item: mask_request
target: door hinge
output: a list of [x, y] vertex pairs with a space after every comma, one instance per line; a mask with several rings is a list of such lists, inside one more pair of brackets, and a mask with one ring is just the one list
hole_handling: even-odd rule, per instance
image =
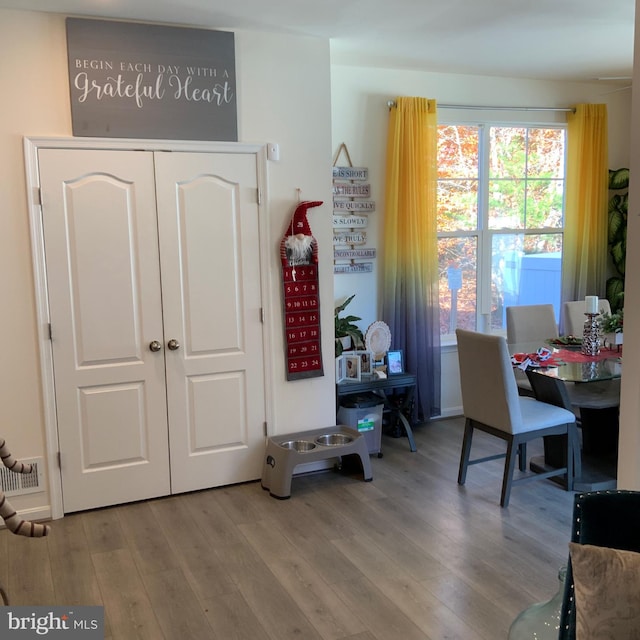
[[263, 325], [265, 321], [265, 313], [264, 308], [260, 308], [260, 321]]
[[59, 450], [57, 453], [57, 460], [58, 468], [61, 469], [61, 453]]
[[267, 437], [268, 435], [268, 426], [266, 421], [265, 420], [263, 424], [264, 432], [264, 436]]
[[48, 337], [51, 342], [52, 339], [52, 327], [51, 323], [48, 323]]
[[42, 205], [42, 192], [40, 187], [35, 187], [34, 190], [34, 198], [35, 204], [40, 205]]
[[258, 188], [257, 191], [257, 204], [260, 205], [262, 204], [262, 192], [260, 188]]

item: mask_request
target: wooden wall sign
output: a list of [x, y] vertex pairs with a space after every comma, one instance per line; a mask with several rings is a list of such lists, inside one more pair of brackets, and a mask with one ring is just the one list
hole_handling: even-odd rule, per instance
[[342, 231], [334, 230], [333, 243], [335, 248], [338, 245], [359, 245], [366, 244], [366, 231]]
[[368, 180], [368, 169], [363, 167], [359, 167], [333, 166], [333, 179], [350, 180]]
[[342, 183], [338, 182], [333, 185], [333, 196], [352, 197], [370, 197], [370, 184], [360, 184]]
[[373, 263], [369, 262], [364, 263], [338, 264], [334, 264], [334, 274], [349, 273], [369, 273], [373, 272]]
[[375, 211], [375, 202], [371, 201], [353, 200], [349, 200], [345, 201], [341, 200], [334, 200], [333, 204], [334, 208], [334, 211], [341, 212], [345, 211], [348, 212], [357, 212], [366, 213]]
[[334, 257], [337, 259], [351, 259], [372, 258], [376, 258], [376, 249], [334, 249]]
[[66, 18], [69, 79], [73, 136], [125, 137], [188, 140], [237, 141], [237, 120], [235, 55], [234, 36], [232, 32], [91, 19]]
[[350, 228], [366, 228], [368, 225], [368, 217], [355, 215], [350, 216], [335, 214], [333, 216], [333, 229]]
[[284, 320], [286, 351], [287, 380], [324, 376], [321, 349], [318, 264], [317, 243], [311, 232], [307, 219], [307, 209], [321, 205], [322, 201], [307, 201], [299, 204], [296, 208], [288, 229], [281, 242], [280, 251], [283, 278]]
[[[334, 160], [333, 173], [333, 218], [334, 240], [334, 273], [368, 273], [373, 271], [373, 262], [355, 262], [363, 258], [376, 258], [376, 249], [361, 248], [361, 245], [366, 244], [366, 233], [365, 229], [368, 225], [368, 214], [375, 211], [375, 202], [368, 199], [371, 195], [371, 185], [365, 182], [368, 178], [368, 169], [364, 167], [353, 167], [347, 147], [342, 142]], [[342, 152], [345, 156], [350, 166], [336, 166]]]

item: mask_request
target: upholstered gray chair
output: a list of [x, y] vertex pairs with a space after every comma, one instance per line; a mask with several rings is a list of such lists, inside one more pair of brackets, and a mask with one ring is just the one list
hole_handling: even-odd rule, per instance
[[[564, 408], [519, 395], [505, 338], [497, 335], [491, 335], [458, 329], [456, 332], [465, 428], [459, 467], [458, 484], [465, 485], [468, 466], [504, 457], [505, 462], [500, 503], [503, 508], [508, 506], [512, 486], [520, 482], [566, 474], [566, 489], [572, 491], [575, 432], [575, 415]], [[543, 473], [528, 474], [514, 479], [516, 453], [519, 458], [519, 471], [526, 471], [526, 443], [534, 439], [554, 435], [564, 435], [567, 439], [565, 466]], [[476, 428], [506, 441], [507, 445], [506, 453], [470, 459], [473, 435]]]
[[[562, 321], [563, 333], [566, 335], [571, 335], [579, 337], [583, 336], [584, 324], [586, 319], [585, 314], [585, 300], [579, 300], [577, 301], [568, 301], [563, 303], [562, 314]], [[609, 301], [601, 298], [598, 302], [598, 309], [600, 314], [611, 314], [611, 309]]]
[[559, 336], [558, 328], [555, 317], [555, 312], [552, 304], [537, 304], [537, 305], [506, 306], [507, 343], [511, 344], [539, 342]]
[[[507, 341], [509, 345], [518, 345], [528, 344], [537, 346], [544, 346], [544, 341], [559, 336], [553, 305], [549, 304], [506, 306], [506, 317]], [[515, 376], [520, 395], [533, 396], [529, 381], [521, 370], [515, 369]]]

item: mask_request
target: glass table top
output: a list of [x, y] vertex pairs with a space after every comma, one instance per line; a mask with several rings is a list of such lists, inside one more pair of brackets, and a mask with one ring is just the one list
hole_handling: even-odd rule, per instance
[[609, 380], [620, 378], [622, 373], [622, 363], [620, 358], [614, 357], [602, 360], [590, 362], [570, 362], [556, 365], [549, 367], [541, 367], [536, 369], [537, 373], [560, 379], [569, 382], [591, 382]]
[[622, 374], [622, 356], [616, 351], [603, 349], [598, 356], [591, 357], [583, 355], [579, 350], [571, 349], [555, 348], [544, 345], [530, 343], [528, 344], [513, 344], [509, 345], [510, 354], [526, 353], [536, 353], [538, 349], [542, 347], [548, 349], [551, 353], [550, 359], [535, 368], [535, 372], [569, 382], [593, 382], [618, 379]]

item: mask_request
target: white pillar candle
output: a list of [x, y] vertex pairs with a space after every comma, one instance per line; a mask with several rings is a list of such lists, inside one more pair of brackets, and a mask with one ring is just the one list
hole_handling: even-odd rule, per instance
[[598, 314], [598, 296], [586, 296], [585, 301], [586, 313]]

